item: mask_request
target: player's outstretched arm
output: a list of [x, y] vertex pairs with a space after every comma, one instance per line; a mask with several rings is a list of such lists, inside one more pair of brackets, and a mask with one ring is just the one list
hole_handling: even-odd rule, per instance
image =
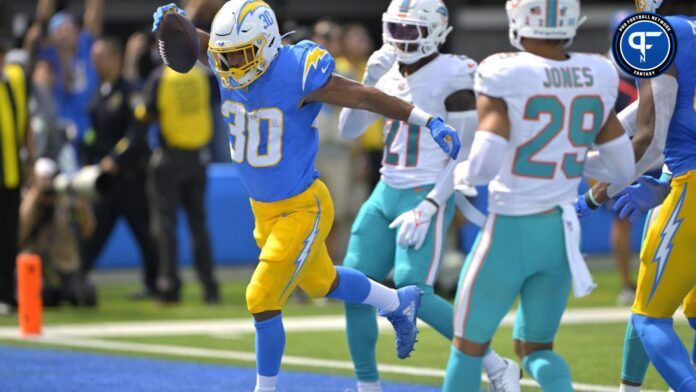
[[369, 87], [362, 84], [337, 75], [333, 74], [323, 87], [313, 91], [303, 97], [303, 102], [321, 102], [354, 109], [367, 110], [381, 115], [390, 118], [429, 128], [433, 137], [440, 147], [454, 159], [458, 155], [461, 144], [456, 131], [441, 119], [430, 115], [422, 110], [398, 98], [389, 95], [373, 87]]
[[[389, 44], [384, 44], [381, 48], [370, 55], [366, 65], [365, 73], [362, 84], [366, 86], [374, 87], [381, 78], [386, 74], [396, 61], [396, 54], [393, 46]], [[360, 136], [379, 116], [374, 113], [362, 110], [358, 110], [349, 108], [343, 108], [339, 117], [339, 130], [343, 138], [348, 139], [354, 139]]]
[[[595, 155], [591, 156], [592, 161], [586, 162], [587, 165], [596, 166], [603, 169], [607, 175], [604, 179], [609, 181], [622, 183], [631, 179], [635, 171], [635, 162], [630, 141], [616, 115], [613, 109], [595, 140], [596, 147]], [[581, 217], [589, 215], [591, 211], [597, 208], [607, 199], [607, 183], [599, 183], [590, 190], [576, 199], [576, 213]]]
[[[676, 97], [678, 89], [678, 83], [676, 79], [676, 67], [672, 66], [666, 73], [657, 78], [641, 81], [638, 109], [635, 118], [635, 125], [636, 133], [631, 143], [636, 163], [634, 169], [634, 173], [627, 179], [623, 181], [615, 181], [610, 185], [606, 183], [598, 183], [584, 195], [585, 200], [589, 201], [588, 209], [583, 215], [589, 214], [589, 209], [602, 204], [628, 186], [641, 175], [659, 162], [666, 142], [668, 128], [676, 103]], [[611, 171], [615, 171], [613, 167], [608, 167]]]

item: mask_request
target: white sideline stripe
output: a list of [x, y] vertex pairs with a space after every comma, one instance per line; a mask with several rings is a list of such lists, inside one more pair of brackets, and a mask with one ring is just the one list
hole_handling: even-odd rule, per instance
[[[174, 356], [223, 359], [247, 362], [255, 362], [255, 354], [247, 352], [197, 348], [190, 347], [140, 343], [107, 341], [98, 339], [70, 338], [49, 335], [32, 339], [30, 341], [44, 344], [71, 347], [110, 350], [114, 351], [147, 353], [160, 355], [164, 354]], [[289, 365], [333, 369], [353, 370], [353, 363], [348, 361], [312, 358], [286, 355], [283, 359], [283, 365]], [[394, 365], [379, 364], [380, 372], [404, 375], [423, 376], [444, 378], [444, 370], [440, 369]], [[607, 386], [577, 383], [572, 383], [575, 391], [600, 392], [615, 392], [618, 388]], [[525, 378], [521, 380], [521, 385], [538, 387], [537, 383], [533, 380]], [[646, 392], [659, 392], [657, 391], [642, 391]], [[483, 379], [487, 382], [484, 375]]]
[[[80, 337], [109, 337], [183, 335], [206, 334], [228, 334], [253, 333], [254, 329], [250, 318], [235, 318], [231, 319], [181, 320], [162, 320], [152, 321], [49, 325], [44, 327], [44, 332], [50, 334], [56, 334]], [[562, 322], [565, 325], [604, 324], [609, 323], [626, 322], [630, 313], [629, 308], [621, 308], [611, 307], [604, 308], [570, 309], [565, 312]], [[298, 316], [282, 318], [286, 332], [345, 331], [345, 320], [343, 315], [333, 315], [331, 316]], [[0, 337], [12, 338], [17, 337], [19, 333], [17, 327], [1, 327], [0, 332]], [[503, 319], [501, 326], [512, 326], [515, 315], [512, 311]], [[384, 318], [379, 318], [379, 329], [392, 330], [390, 325]], [[430, 328], [424, 323], [420, 323], [420, 328]]]

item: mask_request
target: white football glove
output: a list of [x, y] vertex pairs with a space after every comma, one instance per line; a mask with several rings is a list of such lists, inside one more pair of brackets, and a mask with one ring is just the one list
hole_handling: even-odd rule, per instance
[[413, 246], [415, 250], [419, 250], [422, 246], [427, 235], [432, 217], [437, 212], [437, 208], [432, 201], [424, 200], [415, 208], [404, 213], [397, 217], [388, 227], [394, 229], [398, 227], [397, 241], [400, 246], [405, 247]]
[[367, 62], [365, 73], [363, 80], [363, 84], [370, 86], [374, 86], [384, 74], [386, 74], [396, 61], [396, 55], [394, 47], [389, 44], [384, 44], [380, 49], [372, 53]]
[[476, 197], [478, 193], [475, 187], [467, 182], [466, 182], [465, 178], [467, 177], [469, 170], [469, 161], [464, 161], [456, 165], [453, 173], [454, 187], [455, 190], [461, 192], [464, 196], [469, 197]]

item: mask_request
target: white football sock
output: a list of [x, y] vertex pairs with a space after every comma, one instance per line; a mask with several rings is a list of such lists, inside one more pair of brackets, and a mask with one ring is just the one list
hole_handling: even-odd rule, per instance
[[621, 384], [620, 387], [619, 392], [640, 392], [640, 386], [631, 386], [623, 384]]
[[357, 386], [358, 392], [382, 392], [381, 384], [379, 380], [375, 381], [369, 382], [362, 381], [357, 381]]
[[254, 392], [276, 392], [277, 376], [268, 377], [259, 375], [257, 373], [257, 379], [256, 386]]
[[507, 367], [507, 364], [501, 356], [497, 354], [494, 350], [489, 350], [483, 358], [483, 367], [487, 375], [491, 376], [499, 372]]
[[370, 291], [367, 297], [362, 303], [371, 305], [388, 312], [395, 311], [399, 306], [399, 298], [396, 290], [387, 287], [370, 279]]

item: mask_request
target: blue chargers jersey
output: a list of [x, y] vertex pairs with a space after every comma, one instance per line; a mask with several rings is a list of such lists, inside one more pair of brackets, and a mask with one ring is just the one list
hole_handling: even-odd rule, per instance
[[675, 107], [670, 124], [664, 151], [665, 163], [674, 176], [677, 176], [696, 169], [696, 24], [696, 17], [678, 16], [671, 16], [666, 18], [674, 28], [677, 40], [677, 48], [675, 62], [678, 74], [678, 93]]
[[257, 201], [270, 202], [286, 199], [305, 191], [320, 175], [314, 165], [318, 147], [318, 132], [313, 124], [323, 104], [316, 102], [302, 104], [302, 97], [324, 86], [331, 76], [335, 66], [334, 58], [324, 49], [311, 41], [304, 40], [295, 45], [281, 47], [277, 56], [262, 75], [245, 89], [233, 90], [221, 85], [222, 113], [229, 128], [230, 147], [232, 160], [237, 166], [238, 172], [251, 197]]

